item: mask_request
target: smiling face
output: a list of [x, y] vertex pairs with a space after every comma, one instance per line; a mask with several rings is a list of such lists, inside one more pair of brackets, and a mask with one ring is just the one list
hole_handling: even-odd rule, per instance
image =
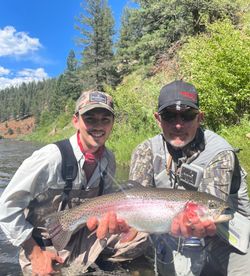
[[197, 110], [192, 109], [188, 110], [170, 110], [172, 111], [166, 109], [160, 114], [156, 112], [154, 115], [161, 129], [162, 129], [165, 140], [171, 145], [176, 148], [182, 148], [192, 141], [194, 138], [198, 129], [203, 118], [203, 114]]
[[75, 128], [79, 131], [80, 135], [81, 142], [83, 146], [84, 150], [88, 151], [93, 153], [99, 149], [99, 147], [103, 146], [111, 133], [114, 121], [114, 117], [112, 113], [106, 109], [102, 108], [95, 108], [87, 112], [82, 115], [76, 114], [73, 117], [73, 123]]

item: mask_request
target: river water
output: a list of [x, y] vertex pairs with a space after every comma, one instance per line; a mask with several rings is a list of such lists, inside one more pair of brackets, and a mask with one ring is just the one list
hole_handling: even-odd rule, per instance
[[[3, 190], [7, 185], [11, 178], [24, 159], [28, 157], [32, 152], [40, 147], [39, 145], [28, 142], [3, 139], [0, 142], [0, 193], [1, 195]], [[4, 275], [15, 276], [20, 275], [20, 269], [18, 263], [18, 253], [17, 249], [10, 244], [6, 239], [0, 228], [0, 275]]]
[[[34, 150], [38, 149], [42, 146], [40, 145], [29, 142], [3, 139], [0, 139], [0, 196], [7, 185], [17, 169], [20, 165], [24, 159], [31, 155]], [[17, 276], [21, 275], [20, 268], [18, 262], [18, 252], [17, 248], [13, 247], [6, 239], [3, 233], [0, 228], [0, 276]], [[150, 276], [155, 274], [153, 272], [145, 260], [143, 259], [138, 263], [133, 265], [133, 269], [128, 268], [127, 271], [133, 271], [133, 273], [128, 273], [130, 272], [124, 274], [124, 270], [119, 271], [115, 274], [110, 272], [111, 275], [137, 275]], [[117, 182], [120, 183], [126, 181], [128, 176], [128, 168], [120, 168], [118, 165], [117, 172]], [[93, 275], [109, 275], [109, 274], [105, 273], [106, 274], [101, 273], [97, 274], [90, 274]], [[134, 267], [138, 267], [135, 271]]]

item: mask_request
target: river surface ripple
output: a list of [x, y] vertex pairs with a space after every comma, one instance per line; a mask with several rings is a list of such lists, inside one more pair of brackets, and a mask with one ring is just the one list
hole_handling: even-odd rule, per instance
[[[21, 164], [23, 160], [32, 154], [32, 152], [41, 147], [41, 145], [36, 144], [29, 142], [12, 140], [2, 139], [0, 141], [0, 196], [7, 185], [11, 179], [17, 169]], [[5, 276], [16, 276], [21, 275], [20, 270], [18, 263], [18, 253], [17, 249], [10, 244], [6, 239], [4, 235], [0, 228], [0, 274]]]

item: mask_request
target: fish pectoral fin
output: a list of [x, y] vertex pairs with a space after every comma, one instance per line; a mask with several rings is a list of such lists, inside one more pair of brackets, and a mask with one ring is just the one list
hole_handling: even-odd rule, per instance
[[120, 243], [123, 243], [132, 241], [136, 236], [138, 232], [135, 228], [128, 228], [130, 229], [126, 232], [121, 233]]
[[219, 223], [226, 222], [232, 219], [233, 218], [233, 214], [221, 214], [221, 215], [217, 217], [214, 221], [215, 223]]
[[65, 248], [69, 241], [72, 235], [72, 231], [67, 230], [63, 229], [59, 219], [59, 215], [58, 214], [54, 214], [54, 215], [49, 216], [46, 221], [46, 227], [53, 245], [56, 249], [57, 250], [59, 251]]

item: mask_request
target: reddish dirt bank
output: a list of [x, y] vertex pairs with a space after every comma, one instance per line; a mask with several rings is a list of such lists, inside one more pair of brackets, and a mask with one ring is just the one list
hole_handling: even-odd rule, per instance
[[0, 123], [0, 137], [7, 138], [16, 139], [14, 138], [20, 137], [27, 134], [31, 133], [34, 128], [35, 124], [35, 120], [34, 117], [29, 117], [22, 120], [11, 120]]

